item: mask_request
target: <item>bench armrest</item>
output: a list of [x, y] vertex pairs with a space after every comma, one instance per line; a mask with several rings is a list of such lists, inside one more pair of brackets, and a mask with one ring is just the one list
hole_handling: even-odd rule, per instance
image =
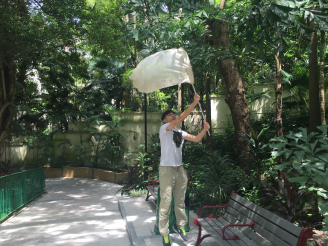
[[[204, 218], [202, 214], [202, 210], [208, 208], [225, 208], [229, 205], [227, 204], [223, 206], [204, 206], [200, 209], [199, 214], [201, 218]], [[209, 218], [213, 218], [213, 217], [212, 213], [209, 217]]]
[[[237, 191], [232, 191], [230, 194], [229, 199], [226, 205], [222, 206], [203, 206], [200, 210], [199, 214], [201, 218], [205, 218], [202, 216], [202, 210], [206, 208], [225, 208], [228, 206], [231, 196], [231, 195], [235, 193], [236, 194], [238, 194]], [[213, 218], [213, 217], [212, 213], [209, 217], [209, 218]], [[224, 217], [222, 216], [225, 214], [226, 210], [226, 208], [224, 214], [220, 217]]]
[[158, 182], [160, 181], [158, 180], [149, 180], [148, 182], [148, 186], [153, 186], [152, 187], [154, 193], [155, 191], [155, 187], [159, 185], [152, 184], [152, 185], [149, 183], [151, 182], [155, 182], [153, 183]]
[[254, 229], [255, 221], [251, 222], [253, 223], [247, 224], [229, 224], [225, 226], [224, 227], [222, 231], [222, 236], [223, 240], [240, 240], [240, 239], [236, 234], [229, 238], [226, 238], [224, 235], [224, 231], [227, 229], [225, 228], [238, 226], [241, 227], [245, 226], [249, 226], [253, 229]]

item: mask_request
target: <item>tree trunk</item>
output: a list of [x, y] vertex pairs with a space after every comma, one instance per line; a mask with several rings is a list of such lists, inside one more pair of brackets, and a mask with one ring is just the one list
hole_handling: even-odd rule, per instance
[[[240, 73], [234, 61], [230, 59], [221, 60], [221, 58], [218, 62], [223, 78], [227, 91], [227, 95], [225, 100], [229, 107], [231, 112], [234, 127], [235, 131], [236, 142], [238, 150], [239, 156], [239, 160], [241, 168], [245, 170], [247, 174], [250, 174], [251, 167], [252, 163], [252, 159], [251, 148], [247, 141], [244, 139], [245, 133], [246, 133], [252, 136], [252, 131], [250, 113], [248, 108], [247, 103], [244, 86]], [[223, 46], [227, 49], [229, 49], [230, 41], [229, 42], [228, 22], [218, 21], [214, 23], [212, 30], [215, 36], [214, 41], [214, 46], [217, 47]]]
[[325, 115], [325, 99], [324, 80], [324, 64], [325, 66], [324, 59], [325, 56], [324, 51], [324, 47], [325, 42], [324, 41], [325, 35], [325, 31], [321, 31], [321, 35], [320, 50], [320, 108], [321, 124], [326, 124]]
[[[282, 95], [283, 89], [282, 85], [281, 68], [281, 60], [279, 56], [279, 52], [278, 51], [275, 55], [276, 67], [276, 73], [275, 77], [276, 83], [275, 95], [276, 103], [276, 136], [278, 137], [282, 135], [283, 135], [282, 115]], [[277, 164], [281, 164], [283, 161], [283, 155], [282, 155], [277, 158]]]
[[[16, 66], [14, 62], [12, 54], [8, 53], [6, 57], [0, 57], [0, 115], [0, 162], [4, 153], [4, 144], [5, 134], [9, 127], [12, 120], [12, 108], [14, 104], [15, 97], [16, 81]], [[6, 53], [5, 48], [2, 53]]]
[[[206, 122], [208, 122], [212, 127], [211, 120], [211, 98], [210, 100], [211, 94], [211, 81], [210, 72], [208, 69], [205, 74], [205, 85], [206, 105], [205, 109], [206, 111]], [[205, 26], [205, 50], [207, 50], [207, 49], [206, 45], [210, 45], [213, 46], [212, 33], [211, 27], [213, 26], [213, 20], [210, 20], [208, 24], [208, 25]], [[206, 149], [211, 150], [213, 150], [212, 132], [212, 128], [209, 129], [211, 135], [208, 135], [208, 133], [206, 133]]]
[[318, 48], [317, 32], [314, 23], [312, 23], [312, 27], [315, 31], [310, 35], [310, 41], [311, 53], [309, 53], [309, 123], [309, 132], [314, 132], [319, 130], [316, 127], [321, 125], [320, 110], [319, 90], [318, 61], [317, 46]]
[[[211, 120], [211, 83], [210, 72], [207, 72], [206, 75], [206, 91], [205, 89], [206, 97], [206, 122], [208, 122], [212, 127]], [[213, 150], [212, 135], [212, 128], [210, 128], [210, 137], [207, 132], [206, 135], [206, 149], [211, 150]]]

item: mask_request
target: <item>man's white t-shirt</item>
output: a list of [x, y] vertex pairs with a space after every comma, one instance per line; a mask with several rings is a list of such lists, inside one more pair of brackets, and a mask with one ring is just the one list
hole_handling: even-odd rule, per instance
[[184, 141], [184, 137], [188, 135], [188, 133], [182, 130], [174, 128], [168, 131], [165, 129], [168, 127], [169, 123], [167, 123], [160, 127], [160, 129], [159, 134], [161, 146], [161, 158], [160, 165], [163, 166], [179, 166], [183, 164], [182, 161], [182, 148]]

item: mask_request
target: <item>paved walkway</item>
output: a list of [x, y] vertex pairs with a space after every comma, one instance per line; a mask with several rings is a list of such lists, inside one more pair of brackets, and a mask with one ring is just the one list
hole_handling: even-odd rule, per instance
[[[120, 192], [121, 186], [116, 184], [97, 180], [73, 178], [46, 179], [47, 193], [22, 210], [19, 214], [2, 224], [0, 228], [0, 246], [24, 245], [43, 246], [54, 246], [58, 245], [81, 246], [89, 245], [102, 246], [162, 246], [162, 236], [154, 234], [154, 227], [156, 220], [156, 206], [150, 201], [145, 202], [145, 197], [131, 198], [127, 196], [121, 197]], [[190, 232], [187, 233], [190, 240], [187, 242], [182, 241], [177, 234], [170, 234], [172, 246], [193, 246], [197, 238], [198, 228], [192, 223], [197, 214], [190, 211]], [[213, 246], [217, 245], [212, 238], [207, 238], [203, 241], [202, 246]]]
[[130, 242], [128, 234], [125, 227], [125, 222], [122, 218], [118, 205], [118, 200], [121, 196], [115, 194], [120, 190], [121, 186], [116, 184], [98, 180], [71, 178], [46, 179], [47, 194], [33, 203], [16, 216], [3, 224], [0, 228], [0, 245], [23, 245], [44, 246], [65, 245], [76, 246], [93, 245], [100, 246], [104, 245], [109, 246], [130, 246]]

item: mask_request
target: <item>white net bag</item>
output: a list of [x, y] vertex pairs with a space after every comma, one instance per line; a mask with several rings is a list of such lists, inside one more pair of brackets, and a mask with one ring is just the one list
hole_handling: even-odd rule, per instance
[[149, 93], [157, 90], [163, 88], [183, 83], [194, 83], [194, 77], [192, 69], [188, 55], [182, 47], [178, 49], [171, 49], [158, 52], [146, 58], [138, 64], [137, 68], [134, 69], [130, 77], [133, 82], [134, 86], [141, 92]]

